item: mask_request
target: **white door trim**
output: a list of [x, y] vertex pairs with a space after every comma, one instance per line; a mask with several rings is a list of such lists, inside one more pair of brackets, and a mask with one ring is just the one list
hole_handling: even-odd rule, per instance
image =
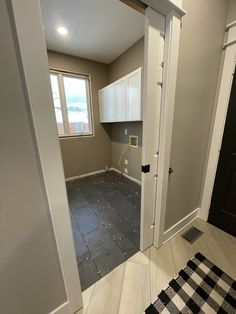
[[[51, 91], [46, 46], [46, 42], [44, 37], [41, 17], [40, 0], [34, 0], [30, 1], [26, 0], [7, 0], [10, 21], [13, 31], [19, 65], [21, 69], [21, 79], [29, 112], [32, 119], [32, 131], [35, 135], [34, 140], [35, 147], [38, 152], [38, 162], [39, 170], [42, 175], [41, 181], [45, 192], [45, 198], [48, 204], [50, 220], [52, 220], [52, 227], [55, 235], [55, 239], [67, 297], [69, 304], [69, 308], [66, 313], [74, 313], [82, 307], [82, 297], [71, 226], [70, 216], [65, 184], [63, 168], [54, 112], [54, 108]], [[68, 308], [63, 305], [63, 309]]]
[[217, 92], [216, 101], [216, 111], [214, 120], [213, 125], [213, 129], [212, 136], [210, 142], [209, 155], [207, 163], [205, 178], [203, 187], [203, 191], [199, 213], [199, 217], [207, 222], [209, 213], [215, 178], [222, 141], [227, 112], [231, 90], [233, 75], [235, 70], [236, 52], [236, 21], [227, 26], [226, 31], [228, 31], [228, 37], [226, 42], [232, 42], [232, 44], [225, 47], [225, 54], [223, 57], [223, 66], [220, 77], [219, 88]]
[[150, 170], [146, 173], [142, 172], [141, 208], [140, 248], [143, 250], [153, 244], [155, 211], [156, 193], [156, 186], [157, 182], [156, 178], [157, 170], [159, 143], [160, 121], [162, 87], [157, 82], [162, 83], [162, 66], [164, 49], [163, 48], [163, 37], [165, 33], [165, 17], [149, 7], [145, 11], [145, 27], [144, 72], [143, 95], [143, 137], [142, 160], [142, 165], [149, 165]]
[[162, 107], [161, 116], [160, 135], [159, 158], [158, 169], [156, 207], [156, 209], [154, 239], [154, 246], [159, 247], [164, 241], [165, 221], [166, 211], [167, 195], [168, 189], [169, 171], [172, 137], [173, 121], [174, 115], [175, 97], [177, 74], [177, 70], [179, 50], [179, 46], [181, 22], [181, 15], [175, 11], [171, 11], [166, 18], [166, 37], [165, 46], [164, 63], [163, 84]]

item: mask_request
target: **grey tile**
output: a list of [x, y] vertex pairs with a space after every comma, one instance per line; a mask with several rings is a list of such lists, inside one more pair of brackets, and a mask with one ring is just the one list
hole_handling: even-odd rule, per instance
[[141, 215], [140, 211], [133, 210], [135, 211], [131, 212], [127, 212], [124, 216], [126, 221], [129, 222], [129, 223], [132, 227], [133, 231], [135, 230], [136, 232], [140, 232], [140, 225]]
[[135, 183], [120, 175], [112, 171], [72, 181], [67, 183], [68, 198], [70, 203], [75, 248], [78, 262], [81, 280], [82, 290], [88, 287], [139, 250], [141, 193], [141, 187]]
[[134, 232], [128, 236], [129, 239], [132, 244], [139, 250], [140, 248], [140, 233], [138, 229], [138, 232]]
[[103, 276], [109, 272], [114, 268], [126, 260], [121, 249], [117, 245], [111, 238], [109, 233], [106, 229], [102, 228], [88, 234], [85, 238], [86, 242], [92, 255], [94, 261], [102, 276]]
[[66, 187], [67, 191], [70, 191], [74, 189], [74, 185], [75, 185], [74, 181], [67, 181], [66, 183]]
[[138, 208], [130, 202], [127, 199], [127, 198], [120, 193], [118, 192], [114, 192], [116, 193], [108, 194], [105, 197], [118, 212], [119, 214], [129, 222], [130, 221], [132, 221], [133, 217], [138, 210]]
[[133, 205], [137, 205], [136, 206], [140, 211], [141, 205], [141, 195], [138, 191], [134, 191], [134, 192], [128, 194], [127, 196], [127, 200], [133, 204]]
[[84, 207], [80, 207], [73, 211], [72, 214], [82, 234], [86, 234], [91, 232], [101, 227], [101, 221], [95, 213], [90, 207], [86, 206]]
[[132, 204], [128, 201], [127, 197], [120, 193], [121, 192], [116, 191], [115, 192], [108, 194], [107, 194], [104, 196], [111, 204], [113, 206], [120, 209], [120, 208], [124, 208], [133, 207], [133, 204]]
[[72, 218], [72, 227], [74, 243], [77, 260], [78, 263], [91, 259], [91, 255], [86, 244], [84, 239], [73, 217]]
[[107, 226], [111, 224], [115, 221], [121, 219], [122, 217], [114, 207], [110, 206], [109, 208], [105, 208], [104, 210], [99, 213], [99, 216], [102, 222]]
[[99, 216], [105, 227], [109, 232], [111, 235], [113, 239], [122, 238], [133, 232], [134, 228], [128, 221], [123, 218], [115, 208], [112, 207], [108, 209], [101, 212], [100, 212]]
[[113, 182], [104, 182], [106, 181], [102, 182], [102, 180], [96, 187], [96, 191], [97, 191], [104, 194], [109, 193], [111, 193], [115, 191], [116, 187], [115, 183]]
[[79, 274], [80, 276], [81, 288], [83, 292], [85, 290], [101, 278], [101, 276], [98, 272], [97, 268], [93, 260], [88, 260], [90, 261], [85, 261], [83, 262], [78, 264]]
[[105, 210], [110, 210], [112, 207], [110, 203], [111, 202], [109, 202], [103, 197], [101, 197], [101, 198], [97, 200], [92, 203], [90, 203], [90, 206], [97, 214], [98, 215]]
[[88, 203], [89, 204], [91, 204], [96, 203], [96, 202], [101, 200], [102, 198], [103, 197], [101, 192], [94, 190], [96, 189], [87, 188], [83, 188], [82, 187], [81, 192]]
[[[126, 258], [128, 258], [130, 257], [139, 251], [139, 246], [136, 245], [135, 241], [133, 241], [132, 242], [131, 237], [128, 236], [122, 239], [119, 239], [115, 240], [115, 241], [122, 251]], [[131, 236], [133, 236], [132, 234]]]
[[81, 192], [75, 191], [74, 190], [72, 196], [68, 196], [69, 206], [71, 210], [74, 210], [80, 207], [82, 207], [88, 205], [88, 203], [84, 197]]
[[106, 227], [109, 232], [110, 233], [113, 240], [118, 238], [122, 238], [126, 236], [131, 233], [134, 229], [129, 223], [122, 218], [118, 218], [120, 219], [115, 219], [108, 225], [106, 225]]

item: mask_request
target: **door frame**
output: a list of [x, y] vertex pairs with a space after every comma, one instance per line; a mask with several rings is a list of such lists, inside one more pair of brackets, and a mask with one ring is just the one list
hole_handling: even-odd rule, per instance
[[206, 164], [206, 168], [201, 201], [199, 212], [199, 217], [207, 222], [208, 219], [211, 202], [215, 179], [218, 163], [222, 142], [228, 107], [231, 91], [233, 76], [235, 70], [236, 60], [236, 21], [235, 21], [227, 25], [226, 30], [227, 34], [225, 43], [223, 46], [223, 53], [221, 69], [219, 77], [218, 87], [216, 95], [216, 106], [213, 121], [212, 120], [211, 136], [208, 151], [208, 155]]
[[21, 77], [21, 82], [24, 93], [29, 115], [31, 119], [31, 129], [34, 136], [34, 143], [38, 158], [38, 166], [45, 198], [48, 208], [48, 214], [51, 224], [53, 232], [66, 293], [67, 300], [51, 312], [51, 314], [64, 314], [77, 312], [82, 306], [82, 296], [71, 225], [69, 208], [66, 190], [64, 174], [61, 154], [56, 123], [52, 96], [51, 92], [49, 70], [47, 57], [46, 42], [44, 37], [41, 16], [40, 0], [5, 0], [7, 5], [8, 13], [14, 40]]
[[[49, 219], [51, 220], [63, 278], [67, 297], [67, 300], [51, 313], [74, 313], [82, 307], [82, 297], [73, 239], [62, 161], [53, 107], [53, 101], [51, 93], [46, 47], [42, 24], [40, 0], [27, 1], [9, 0], [7, 3], [12, 30], [14, 35], [18, 61], [21, 71], [21, 82], [25, 93], [25, 97], [32, 120], [32, 131], [35, 135], [35, 147], [38, 152], [38, 163], [49, 211]], [[186, 14], [182, 8], [182, 0], [144, 0], [149, 7], [166, 17], [166, 26], [165, 61], [163, 80], [163, 92], [161, 122], [160, 132], [161, 144], [157, 191], [159, 201], [156, 207], [156, 219], [154, 244], [158, 246], [161, 244], [164, 225], [168, 178], [168, 171], [169, 165], [165, 158], [169, 161], [172, 130], [176, 82], [181, 15]]]
[[[143, 103], [144, 111], [144, 124], [153, 129], [153, 132], [158, 132], [159, 143], [157, 173], [157, 181], [155, 193], [156, 199], [153, 209], [150, 209], [150, 203], [145, 201], [144, 188], [145, 190], [145, 179], [146, 173], [142, 173], [142, 188], [141, 211], [141, 226], [140, 249], [142, 251], [153, 244], [158, 247], [164, 243], [165, 239], [165, 223], [168, 183], [172, 136], [174, 112], [177, 71], [179, 47], [181, 23], [181, 18], [186, 13], [182, 8], [182, 1], [158, 0], [143, 0], [143, 2], [149, 6], [145, 11], [147, 20], [150, 18], [145, 29], [145, 37], [149, 36], [149, 28], [155, 27], [155, 23], [152, 23], [151, 19], [155, 18], [155, 12], [162, 15], [165, 16], [165, 40], [164, 59], [163, 78], [161, 102], [160, 125], [152, 125], [148, 119], [148, 115], [145, 114], [145, 109], [148, 108], [147, 104]], [[147, 43], [145, 46], [145, 58], [152, 64], [156, 65], [156, 59], [154, 54], [150, 53], [151, 48], [155, 49], [155, 45], [147, 47]], [[145, 142], [143, 145], [143, 152], [142, 165], [152, 165], [151, 155], [146, 157], [145, 150]], [[144, 77], [155, 77], [155, 70], [144, 66]], [[154, 229], [152, 239], [149, 232], [145, 231], [149, 228]], [[144, 83], [144, 95], [147, 95], [148, 86]], [[156, 99], [149, 99], [149, 102], [152, 102], [151, 106], [155, 106]], [[144, 64], [148, 64], [146, 59]], [[149, 13], [152, 9], [152, 14]]]

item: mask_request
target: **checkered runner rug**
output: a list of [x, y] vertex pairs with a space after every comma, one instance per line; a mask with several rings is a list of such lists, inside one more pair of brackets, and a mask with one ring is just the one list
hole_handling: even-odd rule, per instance
[[170, 314], [181, 313], [208, 313], [206, 314], [215, 313], [236, 313], [236, 282], [227, 275], [220, 269], [209, 261], [202, 254], [197, 253], [193, 259], [188, 262], [186, 267], [178, 273], [178, 277], [170, 282], [167, 288], [158, 295], [158, 299], [146, 309], [145, 314], [152, 314], [161, 313], [165, 314], [172, 313]]

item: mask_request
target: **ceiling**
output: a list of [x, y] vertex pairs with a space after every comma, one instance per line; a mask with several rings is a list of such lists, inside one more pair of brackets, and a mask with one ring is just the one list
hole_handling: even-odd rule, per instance
[[[119, 56], [133, 44], [144, 35], [144, 16], [140, 13], [129, 7], [118, 0], [41, 0], [42, 13], [47, 45], [48, 49], [97, 61], [109, 64]], [[68, 34], [65, 36], [58, 34], [56, 29], [59, 25], [68, 29]]]

